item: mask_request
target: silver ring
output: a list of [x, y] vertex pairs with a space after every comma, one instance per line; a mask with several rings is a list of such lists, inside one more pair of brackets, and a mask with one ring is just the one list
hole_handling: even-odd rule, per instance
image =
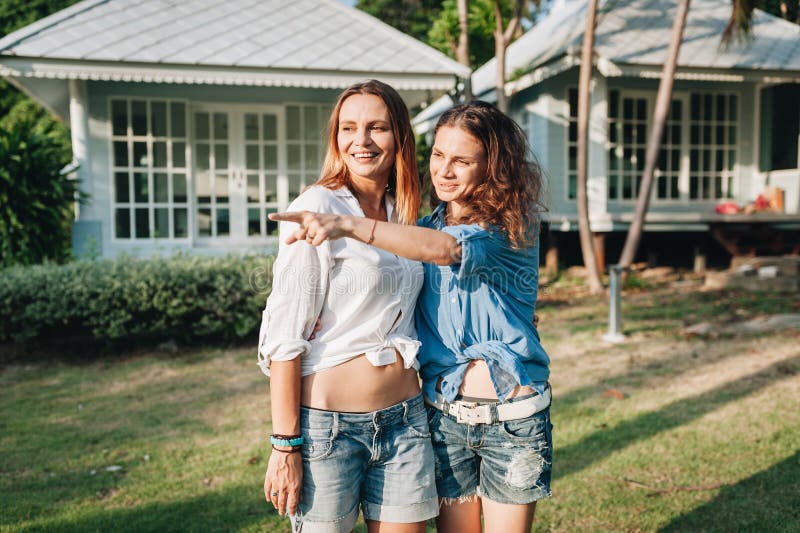
[[278, 496], [278, 492], [271, 492], [271, 496], [274, 497]]

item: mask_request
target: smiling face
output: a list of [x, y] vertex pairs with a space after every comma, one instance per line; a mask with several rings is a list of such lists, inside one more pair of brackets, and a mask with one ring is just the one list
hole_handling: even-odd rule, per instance
[[478, 185], [486, 179], [488, 164], [486, 153], [481, 142], [465, 130], [457, 127], [443, 126], [437, 130], [430, 160], [430, 174], [438, 198], [442, 201], [449, 202], [452, 215], [457, 217], [461, 209], [468, 201], [470, 195]]
[[396, 148], [389, 110], [380, 97], [369, 94], [355, 94], [343, 101], [339, 112], [337, 142], [341, 157], [355, 181], [362, 179], [387, 183], [391, 170], [395, 163]]

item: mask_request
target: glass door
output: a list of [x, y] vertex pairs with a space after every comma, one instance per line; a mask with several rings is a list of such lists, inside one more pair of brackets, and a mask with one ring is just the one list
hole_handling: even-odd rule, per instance
[[218, 106], [198, 105], [193, 108], [192, 127], [194, 149], [195, 237], [200, 242], [210, 245], [224, 243], [247, 242], [277, 234], [277, 224], [267, 220], [267, 214], [285, 206], [288, 193], [283, 136], [283, 109], [277, 106]]

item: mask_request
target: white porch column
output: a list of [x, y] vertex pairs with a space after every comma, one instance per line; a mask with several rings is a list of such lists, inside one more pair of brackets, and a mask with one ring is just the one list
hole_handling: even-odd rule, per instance
[[608, 196], [607, 171], [608, 167], [607, 156], [608, 125], [607, 116], [608, 94], [607, 79], [596, 71], [592, 80], [592, 88], [590, 100], [589, 134], [588, 169], [587, 189], [589, 213], [593, 231], [601, 231], [605, 229], [594, 225], [598, 223], [602, 224], [607, 218]]
[[[69, 92], [70, 102], [69, 109], [71, 140], [74, 161], [80, 166], [77, 170], [78, 188], [84, 192], [91, 193], [91, 188], [88, 146], [88, 99], [86, 83], [84, 80], [78, 80], [70, 79], [69, 84]], [[76, 205], [76, 219], [80, 219], [80, 207]]]

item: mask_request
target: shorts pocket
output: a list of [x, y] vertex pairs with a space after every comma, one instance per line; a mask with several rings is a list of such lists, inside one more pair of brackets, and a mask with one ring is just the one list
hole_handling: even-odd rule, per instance
[[549, 422], [548, 418], [545, 412], [539, 412], [527, 418], [500, 422], [498, 425], [501, 433], [506, 437], [513, 440], [546, 439], [545, 433]]
[[300, 430], [304, 438], [304, 443], [302, 449], [303, 458], [310, 461], [320, 461], [332, 453], [334, 437], [332, 427], [328, 428], [308, 428], [304, 427]]
[[410, 432], [410, 433], [419, 438], [428, 439], [431, 437], [430, 432], [428, 418], [424, 407], [421, 407], [408, 414], [404, 417], [404, 425]]

